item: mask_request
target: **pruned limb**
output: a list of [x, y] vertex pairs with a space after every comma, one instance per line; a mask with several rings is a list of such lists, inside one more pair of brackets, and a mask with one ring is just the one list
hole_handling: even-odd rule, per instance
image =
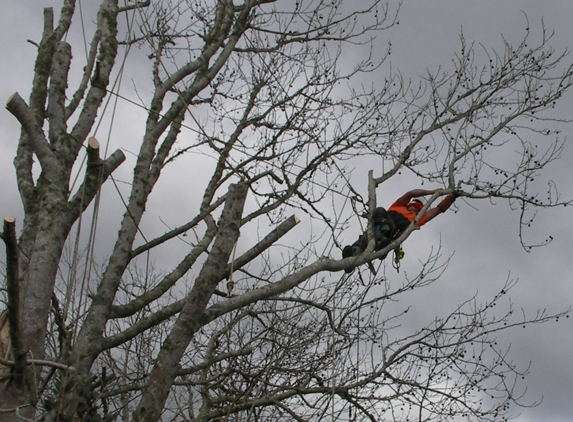
[[6, 109], [17, 118], [28, 138], [30, 145], [37, 156], [43, 169], [48, 168], [55, 164], [55, 158], [53, 153], [50, 149], [48, 143], [43, 134], [30, 108], [17, 92], [9, 97], [6, 104]]
[[109, 157], [105, 160], [101, 160], [99, 153], [99, 143], [96, 138], [90, 137], [88, 141], [87, 152], [87, 164], [86, 173], [83, 184], [79, 188], [77, 192], [70, 201], [70, 205], [73, 210], [73, 215], [76, 216], [85, 210], [96, 194], [101, 186], [119, 165], [125, 161], [125, 155], [121, 150], [117, 150]]
[[99, 152], [99, 141], [95, 137], [91, 137], [88, 139], [87, 152], [87, 165], [90, 166], [98, 164], [102, 164], [101, 163]]
[[13, 381], [17, 387], [23, 387], [25, 376], [26, 354], [21, 336], [20, 323], [19, 317], [20, 313], [20, 302], [18, 250], [15, 226], [15, 219], [7, 215], [4, 219], [2, 238], [6, 246], [6, 281], [8, 297], [8, 304], [7, 304], [10, 340], [12, 348], [12, 354], [14, 359], [13, 370]]

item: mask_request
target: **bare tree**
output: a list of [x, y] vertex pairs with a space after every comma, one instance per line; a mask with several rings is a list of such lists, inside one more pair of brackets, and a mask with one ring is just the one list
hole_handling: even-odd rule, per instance
[[[499, 420], [520, 397], [516, 383], [524, 373], [495, 341], [496, 333], [515, 325], [547, 321], [556, 315], [515, 316], [511, 306], [500, 316], [489, 305], [502, 300], [514, 283], [509, 280], [492, 302], [481, 304], [472, 299], [412, 333], [400, 328], [404, 311], [394, 311], [389, 304], [413, 289], [422, 289], [442, 274], [448, 261], [437, 254], [429, 256], [416, 277], [401, 282], [382, 271], [356, 284], [357, 274], [340, 276], [343, 268], [376, 260], [410, 236], [413, 225], [385, 250], [375, 251], [373, 243], [358, 257], [339, 259], [338, 239], [352, 215], [338, 213], [336, 204], [350, 199], [368, 215], [376, 206], [376, 189], [403, 170], [442, 187], [428, 202], [455, 191], [466, 200], [505, 198], [519, 211], [522, 226], [527, 226], [533, 209], [564, 204], [552, 183], [547, 197], [539, 196], [544, 189], [533, 182], [559, 154], [562, 144], [552, 128], [551, 109], [572, 83], [570, 67], [551, 49], [546, 31], [538, 41], [526, 31], [522, 42], [497, 53], [462, 41], [452, 69], [441, 69], [415, 83], [406, 81], [386, 67], [391, 44], [380, 54], [380, 33], [397, 23], [397, 10], [378, 0], [350, 5], [343, 1], [305, 0], [279, 3], [271, 0], [125, 2], [102, 0], [77, 84], [71, 65], [71, 46], [67, 40], [76, 19], [75, 0], [64, 0], [56, 24], [53, 9], [46, 9], [29, 101], [14, 93], [5, 105], [23, 127], [14, 161], [24, 217], [18, 237], [14, 219], [5, 218], [7, 312], [2, 320], [9, 333], [0, 392], [0, 420], [247, 420], [381, 420], [435, 420], [459, 417], [472, 420]], [[107, 155], [94, 136], [107, 96], [144, 108], [146, 115], [118, 233], [105, 265], [94, 265], [93, 236], [101, 188], [126, 158], [121, 149]], [[169, 222], [165, 234], [146, 237], [144, 216], [162, 214], [151, 206], [161, 174], [182, 162], [193, 192], [201, 192], [184, 224]], [[381, 174], [370, 172], [365, 200], [356, 191], [350, 169], [369, 155], [383, 161], [388, 170]], [[147, 80], [134, 77], [135, 88], [125, 95], [117, 88], [131, 59], [140, 71], [143, 60], [149, 61]], [[172, 268], [152, 268], [153, 253], [174, 243], [178, 261]], [[292, 212], [304, 213], [312, 223], [312, 232], [298, 233], [299, 244], [279, 243], [300, 221]], [[92, 204], [95, 210], [90, 238], [81, 248], [81, 219]], [[507, 151], [518, 151], [514, 160], [496, 158]], [[151, 80], [150, 97], [142, 93]]]

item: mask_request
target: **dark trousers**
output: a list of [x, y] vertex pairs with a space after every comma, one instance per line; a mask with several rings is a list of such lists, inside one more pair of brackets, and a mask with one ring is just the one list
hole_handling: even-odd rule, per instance
[[[372, 218], [373, 222], [374, 236], [376, 242], [375, 247], [376, 251], [380, 250], [389, 245], [396, 234], [396, 228], [394, 222], [391, 217], [383, 207], [377, 207], [374, 212]], [[365, 234], [360, 235], [357, 241], [352, 244], [353, 256], [358, 255], [366, 249], [368, 242], [368, 237], [366, 232]]]

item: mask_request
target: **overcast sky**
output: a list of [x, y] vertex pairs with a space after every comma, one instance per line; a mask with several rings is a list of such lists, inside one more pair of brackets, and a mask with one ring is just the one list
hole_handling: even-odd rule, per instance
[[[570, 222], [573, 215], [573, 208], [554, 209], [541, 212], [530, 234], [531, 238], [543, 239], [552, 234], [556, 240], [547, 246], [528, 254], [520, 247], [517, 235], [517, 215], [510, 212], [505, 204], [491, 205], [487, 203], [478, 203], [477, 210], [461, 203], [459, 213], [442, 216], [415, 235], [421, 240], [430, 242], [433, 236], [441, 236], [445, 256], [455, 251], [454, 259], [445, 276], [433, 288], [434, 294], [425, 292], [429, 297], [446, 298], [439, 306], [447, 306], [448, 299], [460, 298], [476, 292], [483, 298], [496, 291], [506, 278], [519, 279], [518, 283], [511, 296], [516, 307], [523, 307], [531, 312], [538, 308], [565, 309], [573, 303], [572, 253], [571, 248], [573, 232]], [[459, 35], [462, 30], [467, 40], [479, 42], [489, 47], [500, 47], [503, 36], [510, 41], [517, 41], [524, 33], [526, 22], [522, 11], [527, 14], [533, 33], [540, 31], [542, 18], [548, 30], [556, 30], [552, 44], [558, 50], [573, 47], [573, 1], [484, 1], [436, 0], [432, 1], [405, 1], [400, 20], [400, 29], [393, 34], [394, 58], [402, 72], [423, 73], [425, 68], [433, 68], [450, 60], [452, 51], [459, 51]], [[573, 326], [570, 319], [503, 334], [502, 340], [512, 343], [512, 352], [516, 362], [532, 362], [531, 375], [527, 378], [528, 397], [533, 399], [543, 396], [543, 403], [535, 408], [522, 410], [519, 422], [552, 421], [573, 421]], [[565, 196], [572, 198], [573, 154], [573, 140], [570, 136], [561, 162], [552, 168], [552, 177], [556, 180]], [[560, 105], [562, 116], [573, 119], [573, 97], [570, 93]], [[436, 309], [427, 301], [421, 313], [432, 313]]]
[[[495, 293], [508, 278], [520, 280], [511, 296], [514, 306], [532, 313], [541, 308], [556, 312], [573, 305], [573, 288], [572, 269], [573, 207], [542, 211], [528, 236], [541, 240], [552, 234], [554, 241], [546, 247], [527, 253], [521, 248], [517, 234], [518, 215], [510, 212], [505, 204], [492, 205], [486, 202], [477, 204], [459, 204], [459, 212], [444, 215], [414, 235], [417, 242], [407, 245], [407, 258], [412, 259], [417, 254], [424, 256], [440, 238], [444, 255], [455, 254], [447, 273], [438, 283], [423, 292], [425, 300], [421, 300], [412, 315], [426, 319], [476, 294], [485, 299]], [[414, 77], [449, 61], [453, 52], [459, 49], [459, 35], [462, 29], [467, 40], [479, 42], [489, 47], [501, 47], [502, 34], [509, 40], [519, 40], [526, 25], [523, 10], [527, 15], [533, 32], [539, 33], [542, 18], [548, 30], [556, 30], [552, 44], [558, 51], [573, 46], [573, 1], [569, 0], [478, 0], [405, 0], [400, 17], [400, 25], [384, 35], [383, 44], [391, 38], [393, 46], [392, 62], [404, 75]], [[532, 361], [531, 374], [527, 380], [528, 398], [534, 401], [543, 397], [543, 403], [535, 408], [522, 410], [518, 422], [556, 422], [573, 420], [573, 325], [570, 319], [506, 333], [501, 340], [511, 344], [514, 360], [525, 365]], [[5, 101], [14, 91], [19, 91], [24, 99], [28, 97], [35, 49], [26, 39], [39, 40], [42, 26], [42, 7], [59, 5], [55, 0], [2, 0], [0, 18], [0, 47], [2, 62], [0, 69], [0, 92]], [[15, 119], [5, 110], [0, 113], [0, 215], [18, 215], [21, 206], [13, 198], [17, 194], [12, 163], [19, 132]], [[573, 198], [573, 137], [570, 138], [560, 162], [550, 170], [564, 197]], [[382, 205], [388, 205], [403, 191], [417, 187], [408, 185], [406, 179], [394, 179], [378, 194]], [[573, 119], [573, 92], [569, 92], [559, 106], [563, 116]]]

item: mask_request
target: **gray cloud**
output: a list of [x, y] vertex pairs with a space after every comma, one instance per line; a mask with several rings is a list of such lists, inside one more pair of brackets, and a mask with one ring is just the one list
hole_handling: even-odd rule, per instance
[[[413, 296], [408, 304], [413, 305], [413, 317], [426, 318], [453, 309], [459, 302], [476, 294], [485, 299], [495, 294], [508, 277], [520, 280], [510, 296], [516, 307], [531, 312], [545, 308], [555, 312], [569, 307], [573, 302], [571, 247], [573, 207], [542, 211], [528, 235], [541, 241], [551, 234], [555, 240], [545, 247], [526, 254], [519, 244], [517, 214], [509, 211], [506, 204], [479, 203], [475, 209], [461, 201], [458, 213], [448, 213], [414, 235], [406, 246], [405, 270], [416, 265], [418, 256], [425, 257], [441, 236], [444, 255], [456, 254], [443, 278], [423, 292], [424, 297]], [[573, 37], [573, 27], [570, 23], [573, 12], [573, 3], [569, 0], [537, 1], [405, 0], [399, 26], [381, 35], [380, 41], [383, 45], [390, 39], [393, 45], [392, 59], [393, 65], [407, 76], [414, 77], [440, 65], [447, 66], [452, 55], [459, 47], [459, 35], [462, 28], [467, 40], [498, 48], [502, 46], [501, 34], [514, 42], [522, 37], [526, 24], [523, 12], [527, 13], [533, 34], [539, 34], [542, 17], [547, 28], [556, 30], [553, 45], [559, 50], [569, 46]], [[538, 421], [555, 422], [570, 420], [573, 413], [573, 366], [570, 359], [573, 354], [571, 318], [534, 327], [514, 330], [500, 335], [500, 341], [511, 345], [514, 360], [526, 365], [532, 360], [531, 374], [526, 381], [529, 399], [534, 400], [544, 397], [544, 401], [538, 408], [522, 409], [518, 422]], [[36, 0], [6, 0], [0, 17], [1, 47], [3, 54], [0, 93], [5, 99], [16, 90], [26, 95], [30, 85], [35, 49], [26, 39], [38, 39], [41, 33], [42, 18], [41, 10], [48, 2]], [[3, 182], [0, 188], [1, 205], [0, 211], [3, 215], [20, 213], [12, 161], [19, 132], [18, 124], [5, 110], [0, 116], [0, 176]], [[557, 181], [565, 197], [573, 197], [573, 147], [567, 144], [561, 161], [552, 170], [551, 178]], [[385, 185], [379, 196], [382, 205], [389, 205], [402, 191], [411, 189], [410, 178], [405, 177]], [[128, 146], [136, 128], [122, 128], [109, 148]], [[568, 114], [573, 108], [573, 99], [570, 94], [562, 102], [556, 112]], [[124, 122], [142, 118], [131, 108], [121, 117]], [[150, 231], [162, 232], [163, 228], [153, 217], [148, 222]], [[107, 200], [111, 207], [121, 204], [111, 191]], [[367, 180], [358, 171], [355, 180]], [[177, 203], [169, 205], [168, 210], [176, 211]], [[129, 165], [125, 162], [121, 171], [129, 171]], [[174, 211], [168, 221], [175, 221], [177, 217]], [[180, 180], [179, 184], [187, 187], [188, 181]], [[159, 195], [158, 201], [168, 200]], [[51, 1], [56, 8], [60, 2]], [[355, 233], [347, 235], [354, 239]]]

